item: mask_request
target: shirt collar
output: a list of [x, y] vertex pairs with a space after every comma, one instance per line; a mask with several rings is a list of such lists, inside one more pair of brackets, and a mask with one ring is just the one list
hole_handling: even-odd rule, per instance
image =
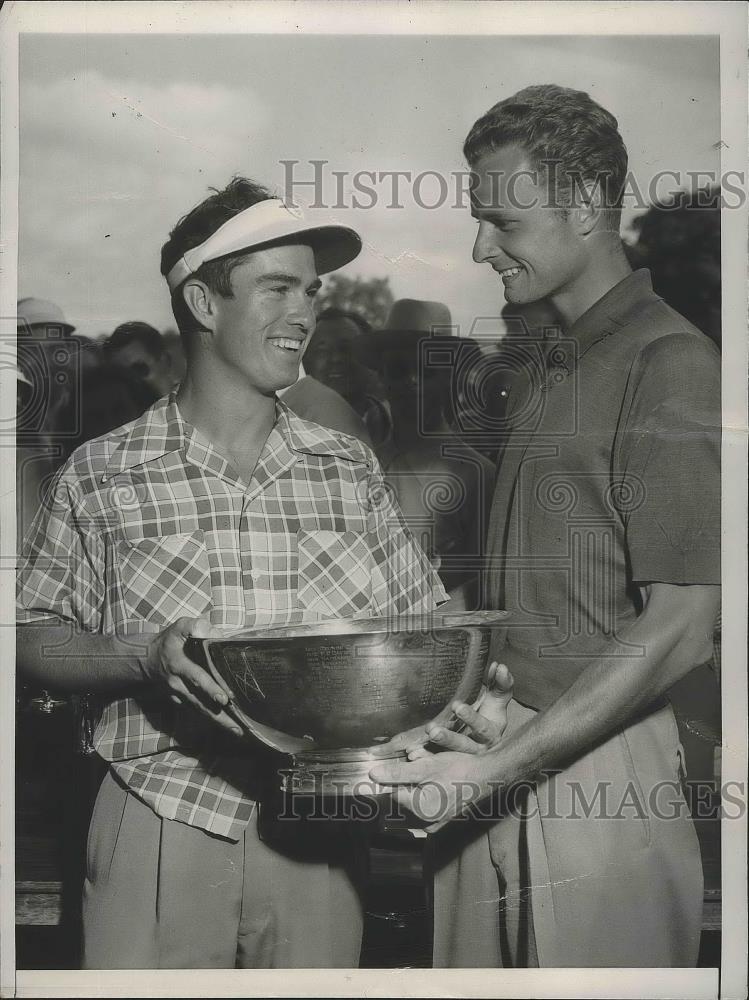
[[630, 322], [636, 312], [646, 303], [659, 300], [653, 291], [649, 269], [642, 268], [632, 272], [610, 289], [573, 323], [566, 332], [566, 336], [576, 340], [578, 347], [578, 356], [599, 340], [615, 332]]
[[277, 400], [277, 426], [285, 436], [291, 448], [297, 452], [315, 455], [329, 455], [359, 463], [368, 464], [365, 450], [358, 440], [334, 431], [323, 426], [301, 418], [282, 401]]
[[176, 402], [176, 390], [167, 396], [157, 401], [139, 417], [119, 430], [116, 434], [123, 435], [120, 444], [116, 447], [107, 464], [104, 481], [119, 473], [157, 459], [184, 447], [187, 437], [186, 426], [179, 412]]
[[[104, 481], [117, 474], [155, 460], [175, 451], [186, 449], [195, 444], [195, 430], [184, 421], [177, 405], [176, 390], [155, 403], [137, 419], [120, 429], [122, 439], [107, 463]], [[300, 418], [280, 400], [276, 398], [276, 421], [260, 458], [280, 460], [279, 451], [288, 448], [291, 452], [315, 455], [329, 455], [357, 463], [369, 464], [361, 445], [326, 428]]]
[[[553, 382], [559, 381], [559, 372], [568, 377], [576, 367], [583, 355], [595, 345], [624, 327], [631, 322], [638, 312], [653, 302], [660, 301], [653, 291], [650, 274], [647, 269], [643, 268], [631, 273], [611, 288], [568, 328], [558, 332], [556, 337], [549, 339], [544, 353], [546, 370], [554, 372]], [[550, 388], [548, 377], [541, 387]]]

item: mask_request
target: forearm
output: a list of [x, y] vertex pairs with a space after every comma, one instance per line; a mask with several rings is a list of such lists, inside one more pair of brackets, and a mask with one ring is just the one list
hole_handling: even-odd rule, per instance
[[17, 626], [17, 662], [20, 675], [31, 682], [62, 693], [88, 692], [116, 694], [149, 683], [145, 670], [145, 665], [149, 642], [154, 637], [145, 634], [119, 637], [79, 632], [71, 625], [55, 620], [51, 622]]
[[483, 782], [531, 780], [544, 770], [563, 766], [660, 697], [685, 673], [710, 656], [710, 609], [702, 608], [692, 615], [657, 603], [642, 614], [621, 637], [636, 648], [631, 656], [602, 657], [594, 661], [554, 703], [501, 743], [496, 749], [477, 759], [478, 777]]
[[212, 679], [209, 672], [186, 655], [183, 648], [188, 637], [204, 638], [222, 634], [206, 619], [182, 617], [157, 633], [142, 633], [124, 636], [106, 636], [81, 632], [64, 623], [17, 626], [17, 660], [22, 675], [46, 688], [63, 692], [88, 692], [114, 696], [150, 689], [178, 704], [190, 705], [230, 732], [241, 736], [242, 730], [235, 719], [223, 710], [229, 701], [229, 691]]

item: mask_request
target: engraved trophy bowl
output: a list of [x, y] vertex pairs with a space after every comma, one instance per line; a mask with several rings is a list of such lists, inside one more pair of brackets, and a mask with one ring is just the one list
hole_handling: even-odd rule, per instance
[[185, 652], [203, 665], [234, 694], [228, 710], [247, 731], [270, 747], [292, 757], [284, 772], [282, 790], [316, 794], [372, 795], [387, 792], [367, 777], [373, 761], [405, 757], [404, 751], [387, 743], [396, 735], [434, 720], [450, 725], [452, 700], [473, 701], [479, 693], [487, 662], [492, 627], [507, 626], [507, 612], [493, 611], [363, 619], [338, 619], [311, 624], [234, 633], [221, 638], [189, 639]]

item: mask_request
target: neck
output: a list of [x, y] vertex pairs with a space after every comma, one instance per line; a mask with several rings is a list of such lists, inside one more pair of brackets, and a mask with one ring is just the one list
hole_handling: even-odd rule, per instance
[[600, 233], [600, 241], [596, 246], [596, 253], [591, 253], [586, 266], [580, 274], [557, 293], [549, 297], [558, 312], [564, 327], [569, 327], [611, 289], [629, 275], [632, 270], [622, 248], [619, 236], [615, 235], [616, 242], [611, 245], [603, 245], [603, 237], [610, 237], [615, 234]]
[[261, 393], [256, 387], [250, 385], [235, 371], [221, 367], [208, 358], [195, 358], [188, 366], [186, 374], [177, 394], [177, 402], [182, 416], [212, 442], [219, 450], [233, 452], [245, 446], [247, 441], [265, 442], [275, 420], [275, 396]]

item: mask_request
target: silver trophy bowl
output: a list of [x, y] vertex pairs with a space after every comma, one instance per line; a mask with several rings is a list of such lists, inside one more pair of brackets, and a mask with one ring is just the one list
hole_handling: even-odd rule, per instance
[[473, 701], [479, 693], [487, 663], [492, 628], [507, 626], [507, 612], [493, 611], [365, 619], [337, 619], [314, 624], [234, 633], [224, 638], [188, 639], [187, 654], [207, 667], [215, 678], [233, 693], [229, 710], [246, 731], [275, 750], [292, 757], [282, 779], [285, 790], [319, 794], [375, 794], [386, 791], [370, 782], [367, 774], [374, 761], [405, 756], [402, 747], [389, 742], [404, 731], [421, 728], [432, 719], [450, 725], [452, 700]]

